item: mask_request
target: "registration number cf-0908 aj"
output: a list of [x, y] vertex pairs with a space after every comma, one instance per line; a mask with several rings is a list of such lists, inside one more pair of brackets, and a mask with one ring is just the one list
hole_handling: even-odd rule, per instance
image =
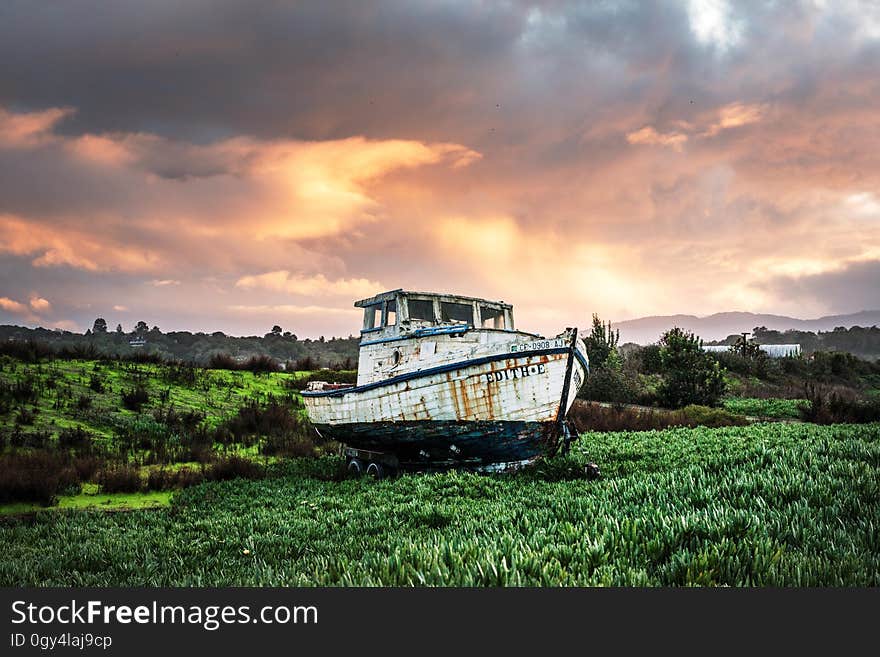
[[511, 353], [550, 349], [563, 348], [567, 346], [565, 340], [560, 338], [554, 339], [545, 339], [528, 342], [519, 342], [510, 344], [510, 348], [509, 349]]

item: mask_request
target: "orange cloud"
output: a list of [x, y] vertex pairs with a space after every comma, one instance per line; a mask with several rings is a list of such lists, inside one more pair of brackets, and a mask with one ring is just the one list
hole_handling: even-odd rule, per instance
[[688, 139], [687, 135], [680, 132], [659, 133], [651, 126], [646, 126], [636, 131], [627, 133], [626, 138], [630, 144], [637, 144], [654, 145], [671, 146], [677, 150], [681, 150], [682, 146]]
[[0, 309], [14, 313], [28, 313], [28, 307], [21, 303], [7, 297], [0, 297]]
[[735, 128], [759, 122], [763, 117], [766, 111], [765, 106], [756, 104], [732, 103], [720, 108], [717, 115], [717, 120], [710, 124], [701, 134], [701, 136], [714, 136], [724, 130]]
[[30, 298], [29, 303], [31, 309], [37, 312], [43, 312], [51, 310], [51, 305], [49, 301], [40, 297], [34, 296]]
[[34, 147], [52, 138], [51, 131], [62, 119], [74, 112], [71, 108], [51, 108], [43, 111], [23, 113], [12, 113], [0, 106], [0, 148]]
[[109, 239], [104, 235], [92, 233], [87, 225], [70, 227], [65, 226], [53, 227], [43, 225], [35, 221], [7, 214], [0, 214], [0, 253], [5, 252], [17, 255], [35, 256], [31, 263], [36, 267], [69, 266], [90, 271], [143, 271], [158, 268], [164, 259], [157, 253]]
[[362, 278], [356, 279], [347, 279], [329, 280], [322, 274], [308, 276], [293, 274], [286, 270], [280, 270], [257, 275], [250, 275], [242, 277], [236, 282], [235, 286], [243, 289], [262, 289], [306, 296], [322, 296], [329, 295], [340, 296], [352, 299], [368, 297], [384, 290], [383, 284]]

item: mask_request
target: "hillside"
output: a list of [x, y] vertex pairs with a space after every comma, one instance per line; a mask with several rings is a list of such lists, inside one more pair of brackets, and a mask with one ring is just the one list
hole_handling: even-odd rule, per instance
[[779, 315], [744, 312], [730, 312], [718, 313], [703, 317], [693, 315], [681, 314], [664, 316], [651, 316], [614, 323], [613, 327], [620, 330], [620, 343], [650, 344], [657, 341], [664, 331], [675, 326], [694, 332], [706, 341], [723, 340], [730, 335], [745, 332], [750, 332], [756, 327], [763, 327], [772, 331], [794, 330], [808, 332], [832, 331], [836, 328], [859, 326], [863, 327], [880, 326], [880, 309], [844, 315], [831, 315], [813, 319], [802, 319]]
[[[0, 325], [0, 343], [34, 341], [48, 345], [52, 350], [67, 349], [86, 350], [86, 355], [130, 355], [141, 352], [158, 355], [167, 360], [181, 360], [205, 365], [213, 354], [228, 354], [241, 361], [256, 355], [266, 355], [283, 362], [300, 360], [300, 369], [340, 366], [344, 369], [356, 368], [359, 339], [354, 337], [340, 338], [299, 339], [291, 333], [268, 333], [263, 336], [229, 336], [219, 332], [211, 333], [180, 331], [163, 333], [157, 328], [129, 333], [110, 331], [84, 335], [65, 331], [7, 325]], [[144, 345], [132, 346], [131, 341], [143, 339]]]

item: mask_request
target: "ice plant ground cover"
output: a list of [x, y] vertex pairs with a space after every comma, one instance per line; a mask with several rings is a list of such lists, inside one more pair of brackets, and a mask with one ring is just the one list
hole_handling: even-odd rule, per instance
[[[668, 585], [877, 586], [880, 579], [880, 425], [830, 425], [769, 423], [740, 427], [584, 434], [569, 457], [553, 459], [519, 475], [480, 475], [458, 472], [406, 475], [393, 480], [337, 480], [335, 458], [301, 459], [277, 463], [276, 476], [260, 481], [237, 480], [202, 484], [176, 493], [168, 509], [107, 514], [87, 511], [56, 511], [5, 520], [0, 527], [0, 585], [466, 585]], [[603, 477], [590, 481], [579, 475], [588, 460], [600, 464]]]

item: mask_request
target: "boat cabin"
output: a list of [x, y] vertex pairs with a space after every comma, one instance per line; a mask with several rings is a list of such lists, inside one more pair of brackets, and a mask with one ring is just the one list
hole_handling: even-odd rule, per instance
[[373, 297], [355, 302], [355, 307], [364, 308], [364, 324], [361, 330], [362, 342], [388, 338], [400, 337], [412, 334], [425, 335], [448, 333], [470, 328], [487, 330], [514, 331], [513, 306], [503, 302], [463, 296], [406, 291], [401, 289], [382, 293]]

